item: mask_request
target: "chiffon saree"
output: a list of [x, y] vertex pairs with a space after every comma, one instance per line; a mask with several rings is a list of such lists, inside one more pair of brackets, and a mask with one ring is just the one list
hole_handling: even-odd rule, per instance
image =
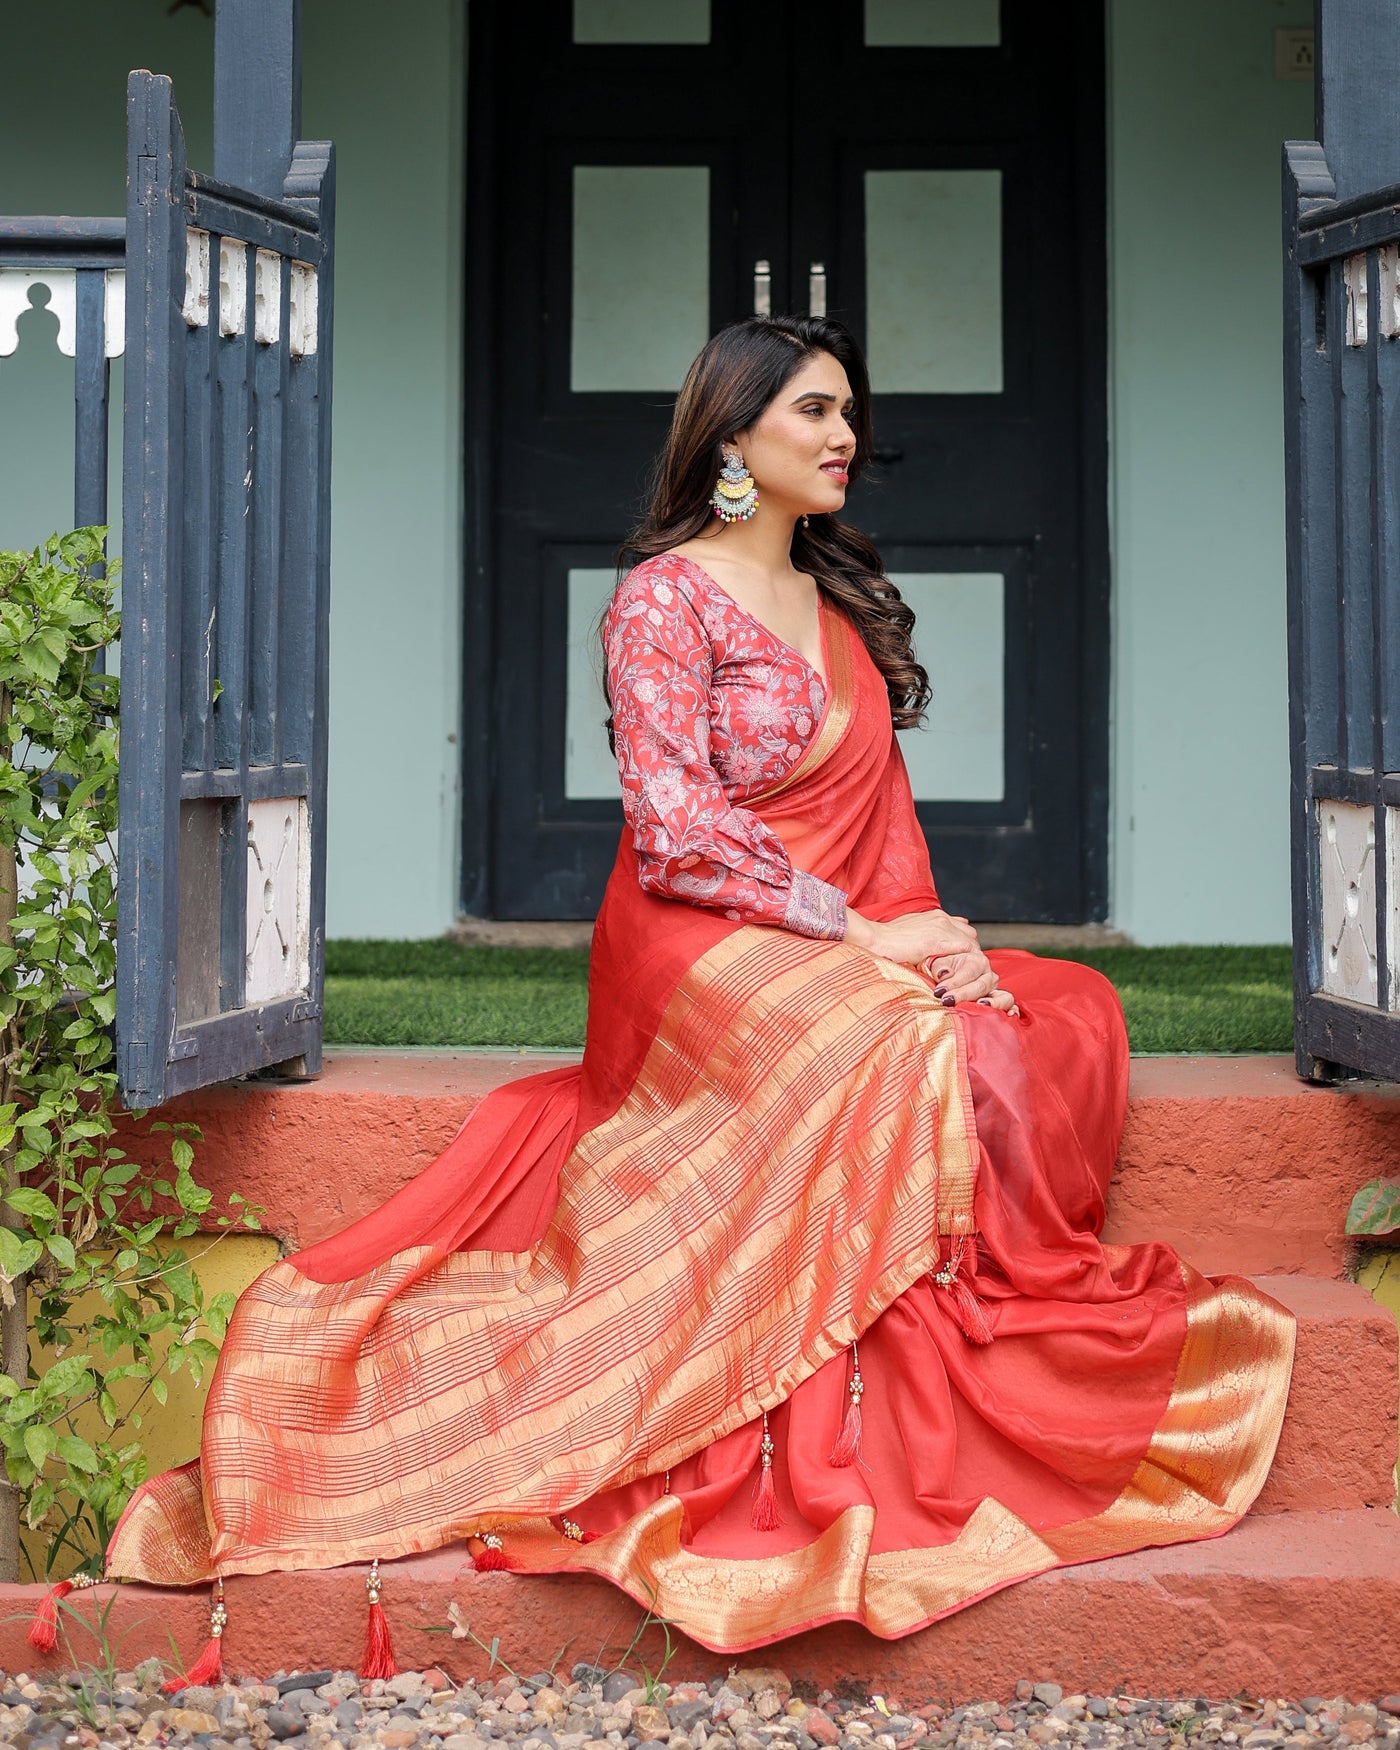
[[[1163, 1245], [1101, 1246], [1098, 1234], [1126, 1102], [1127, 1046], [1116, 995], [1092, 970], [1018, 953], [991, 956], [1021, 1014], [939, 1001], [930, 976], [855, 949], [642, 891], [634, 847], [625, 834], [594, 935], [583, 1063], [505, 1085], [476, 1108], [438, 1160], [372, 1217], [268, 1270], [239, 1300], [209, 1395], [199, 1460], [142, 1486], [112, 1539], [108, 1574], [165, 1584], [386, 1559], [465, 1539], [481, 1565], [600, 1574], [708, 1648], [738, 1652], [838, 1618], [898, 1637], [1016, 1581], [1057, 1566], [1226, 1532], [1262, 1487], [1280, 1431], [1294, 1346], [1291, 1316], [1242, 1278], [1204, 1279]], [[881, 678], [847, 620], [824, 605], [825, 703], [800, 759], [747, 804], [784, 843], [795, 867], [844, 892], [863, 914], [882, 921], [938, 904]]]

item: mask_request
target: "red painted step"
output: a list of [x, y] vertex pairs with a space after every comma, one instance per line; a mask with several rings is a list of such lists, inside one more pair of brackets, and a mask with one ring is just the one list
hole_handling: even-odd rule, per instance
[[[1300, 1084], [1285, 1057], [1135, 1059], [1122, 1155], [1111, 1192], [1107, 1240], [1167, 1239], [1203, 1271], [1342, 1277], [1345, 1264], [1344, 1218], [1351, 1197], [1377, 1160], [1395, 1159], [1400, 1150], [1400, 1099], [1395, 1088], [1329, 1089]], [[294, 1246], [311, 1244], [375, 1207], [440, 1152], [478, 1101], [501, 1082], [573, 1060], [570, 1055], [466, 1052], [393, 1053], [332, 1048], [320, 1079], [301, 1084], [228, 1083], [174, 1100], [162, 1116], [195, 1119], [206, 1132], [196, 1171], [216, 1192], [239, 1191], [269, 1210], [268, 1226]]]
[[1260, 1286], [1294, 1312], [1298, 1320], [1297, 1350], [1287, 1410], [1275, 1462], [1254, 1510], [1261, 1515], [1365, 1507], [1389, 1508], [1394, 1504], [1397, 1445], [1397, 1330], [1394, 1318], [1363, 1289], [1350, 1283], [1287, 1276], [1256, 1278]]
[[[892, 1642], [840, 1623], [784, 1641], [746, 1660], [777, 1665], [792, 1677], [828, 1685], [837, 1674], [896, 1700], [1004, 1698], [1019, 1678], [1058, 1681], [1068, 1692], [1105, 1693], [1122, 1684], [1133, 1694], [1301, 1696], [1312, 1693], [1373, 1700], [1400, 1687], [1400, 1522], [1389, 1510], [1253, 1515], [1224, 1537], [1057, 1571], [1010, 1588], [922, 1631]], [[452, 1601], [484, 1642], [499, 1639], [499, 1657], [521, 1675], [582, 1659], [607, 1665], [621, 1658], [642, 1618], [642, 1610], [599, 1579], [476, 1573], [452, 1550], [383, 1566], [384, 1598], [401, 1667], [441, 1664], [455, 1678], [485, 1671], [485, 1653], [446, 1632]], [[366, 1616], [363, 1568], [234, 1579], [227, 1584], [226, 1668], [235, 1676], [355, 1665], [361, 1653]], [[134, 1586], [121, 1588], [105, 1629], [120, 1664], [171, 1655], [171, 1639], [189, 1661], [208, 1634], [207, 1593], [170, 1593]], [[77, 1631], [43, 1662], [24, 1642], [24, 1620], [41, 1594], [36, 1587], [0, 1587], [0, 1667], [11, 1673], [94, 1663], [98, 1641]], [[673, 1634], [676, 1653], [667, 1677], [722, 1674], [731, 1663]], [[632, 1664], [657, 1670], [666, 1654], [663, 1634], [652, 1624], [631, 1653]], [[79, 1598], [90, 1618], [109, 1594], [103, 1588]]]

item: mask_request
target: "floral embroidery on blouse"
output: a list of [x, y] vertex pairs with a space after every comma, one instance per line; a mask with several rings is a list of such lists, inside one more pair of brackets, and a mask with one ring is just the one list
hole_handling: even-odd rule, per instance
[[813, 938], [842, 939], [846, 930], [845, 894], [804, 871], [794, 871], [782, 840], [742, 803], [791, 770], [811, 740], [826, 703], [822, 680], [798, 653], [776, 639], [691, 561], [670, 554], [642, 562], [623, 579], [607, 612], [605, 641], [624, 813], [635, 840], [641, 885], [650, 892], [721, 910], [732, 920], [782, 926]]

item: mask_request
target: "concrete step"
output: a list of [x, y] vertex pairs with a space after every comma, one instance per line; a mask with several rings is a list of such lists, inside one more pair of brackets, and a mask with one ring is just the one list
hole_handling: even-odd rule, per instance
[[[1337, 1695], [1373, 1700], [1400, 1688], [1400, 1639], [1386, 1627], [1400, 1620], [1400, 1522], [1389, 1510], [1355, 1510], [1251, 1516], [1224, 1537], [1065, 1569], [1015, 1585], [913, 1635], [887, 1642], [849, 1624], [834, 1624], [790, 1639], [737, 1662], [770, 1664], [822, 1686], [842, 1677], [896, 1701], [1006, 1697], [1019, 1678], [1057, 1681], [1069, 1692], [1225, 1697], [1240, 1691], [1270, 1696]], [[447, 1632], [451, 1603], [483, 1643], [499, 1642], [499, 1658], [521, 1675], [582, 1659], [608, 1665], [623, 1657], [643, 1619], [641, 1609], [600, 1579], [475, 1573], [461, 1552], [448, 1550], [384, 1566], [384, 1599], [401, 1668], [439, 1665], [456, 1679], [485, 1672], [487, 1653]], [[226, 1668], [234, 1676], [355, 1666], [361, 1657], [366, 1619], [364, 1568], [231, 1579], [227, 1586]], [[192, 1660], [208, 1633], [208, 1592], [168, 1592], [129, 1585], [118, 1589], [104, 1633], [124, 1667], [146, 1656]], [[0, 1586], [0, 1666], [10, 1673], [100, 1662], [98, 1639], [64, 1621], [68, 1639], [43, 1661], [22, 1640], [41, 1588]], [[668, 1679], [724, 1674], [734, 1659], [708, 1653], [672, 1630]], [[629, 1664], [658, 1671], [667, 1651], [663, 1631], [652, 1623], [631, 1650]], [[105, 1587], [78, 1600], [92, 1623], [112, 1592]]]
[[1143, 1058], [1133, 1060], [1130, 1100], [1119, 1164], [1111, 1189], [1105, 1240], [1165, 1239], [1206, 1273], [1343, 1275], [1347, 1260], [1345, 1216], [1356, 1189], [1400, 1151], [1400, 1088], [1390, 1085], [1319, 1087], [1298, 1080], [1289, 1057]]
[[1394, 1504], [1397, 1445], [1397, 1328], [1394, 1318], [1363, 1289], [1350, 1283], [1294, 1276], [1256, 1277], [1259, 1286], [1294, 1312], [1297, 1319], [1297, 1348], [1287, 1410], [1274, 1465], [1253, 1511], [1271, 1515], [1323, 1509], [1389, 1508]]
[[[1400, 1089], [1326, 1089], [1300, 1083], [1286, 1057], [1135, 1059], [1122, 1153], [1110, 1198], [1106, 1239], [1119, 1242], [1164, 1238], [1206, 1273], [1299, 1274], [1341, 1278], [1346, 1262], [1344, 1219], [1351, 1197], [1378, 1162], [1400, 1153]], [[224, 1084], [175, 1100], [162, 1116], [196, 1120], [205, 1131], [195, 1171], [218, 1195], [234, 1189], [267, 1208], [269, 1229], [295, 1247], [313, 1243], [375, 1207], [441, 1152], [476, 1103], [501, 1082], [577, 1059], [570, 1053], [363, 1051], [332, 1048], [320, 1079], [302, 1083], [248, 1082]]]

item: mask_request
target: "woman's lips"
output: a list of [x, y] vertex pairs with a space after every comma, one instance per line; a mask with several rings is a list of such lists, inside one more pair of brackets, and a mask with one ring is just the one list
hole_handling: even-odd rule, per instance
[[821, 471], [842, 484], [848, 484], [848, 466], [843, 463], [830, 463], [821, 465]]

